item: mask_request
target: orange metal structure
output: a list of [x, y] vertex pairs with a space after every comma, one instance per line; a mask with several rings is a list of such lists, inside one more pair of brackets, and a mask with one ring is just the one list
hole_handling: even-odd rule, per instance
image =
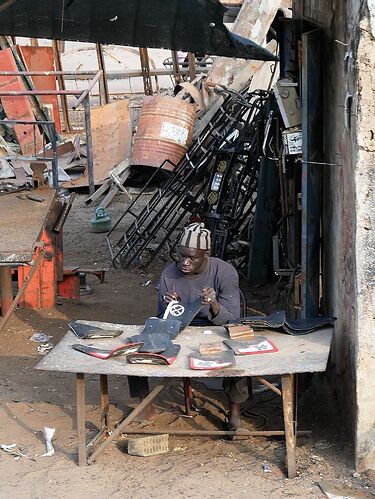
[[[53, 50], [52, 47], [46, 46], [39, 46], [35, 47], [31, 46], [18, 46], [26, 67], [28, 71], [55, 71]], [[40, 90], [56, 90], [56, 76], [52, 74], [53, 75], [31, 76], [35, 89]], [[61, 125], [57, 95], [40, 95], [40, 101], [44, 104], [51, 105], [53, 110], [52, 114], [55, 125], [58, 132], [61, 132]]]
[[[31, 105], [26, 95], [18, 95], [12, 96], [4, 95], [0, 97], [5, 112], [8, 119], [32, 121], [35, 119]], [[14, 129], [23, 154], [26, 155], [34, 154], [38, 151], [43, 148], [43, 141], [42, 136], [37, 127], [21, 124], [23, 125], [15, 125]], [[26, 92], [22, 79], [18, 76], [14, 75], [0, 75], [0, 91], [15, 91]], [[17, 67], [11, 49], [7, 48], [0, 51], [0, 67], [2, 71], [17, 72]]]

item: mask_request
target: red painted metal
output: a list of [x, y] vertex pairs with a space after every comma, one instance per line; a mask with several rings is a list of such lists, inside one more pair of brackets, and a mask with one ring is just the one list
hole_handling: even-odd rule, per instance
[[[6, 114], [9, 119], [24, 120], [34, 121], [35, 117], [30, 103], [28, 97], [19, 95], [21, 96], [1, 96], [1, 101]], [[38, 128], [31, 125], [15, 125], [14, 128], [23, 155], [34, 154], [43, 147], [43, 143], [42, 136]], [[13, 91], [26, 92], [26, 89], [21, 78], [17, 76], [0, 76], [0, 92]], [[10, 71], [17, 71], [17, 67], [12, 54], [11, 50], [8, 48], [0, 51], [0, 66], [3, 70]], [[35, 134], [35, 147], [34, 144], [34, 132]]]
[[62, 281], [58, 282], [58, 295], [62, 298], [67, 298], [76, 299], [80, 298], [80, 276], [79, 272], [77, 273], [73, 273], [65, 274]]
[[[46, 46], [40, 46], [36, 47], [28, 46], [19, 46], [19, 49], [24, 62], [27, 69], [31, 71], [54, 71], [54, 60], [52, 47]], [[46, 75], [42, 76], [32, 76], [31, 78], [36, 90], [57, 90], [56, 83], [56, 79], [54, 75]], [[40, 100], [43, 104], [52, 105], [53, 110], [52, 115], [57, 131], [61, 133], [61, 124], [59, 112], [58, 100], [56, 95], [41, 95]]]
[[[56, 257], [55, 242], [55, 237], [53, 233], [49, 233], [46, 229], [43, 229], [41, 240], [44, 244], [44, 248], [46, 252], [43, 259], [39, 265], [39, 267], [30, 281], [28, 286], [19, 303], [20, 307], [36, 309], [47, 309], [52, 308], [56, 305], [57, 293]], [[30, 266], [18, 266], [18, 281], [20, 287], [26, 276], [30, 271]], [[32, 260], [35, 261], [37, 257], [37, 251], [33, 256]]]

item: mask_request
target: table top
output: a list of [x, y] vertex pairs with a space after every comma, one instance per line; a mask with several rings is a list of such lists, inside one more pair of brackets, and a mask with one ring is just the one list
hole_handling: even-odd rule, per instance
[[114, 357], [107, 360], [98, 359], [72, 349], [73, 344], [95, 345], [99, 348], [114, 348], [124, 343], [124, 339], [140, 332], [144, 326], [115, 324], [92, 321], [79, 321], [79, 322], [108, 329], [124, 329], [124, 333], [118, 338], [86, 340], [81, 340], [69, 331], [55, 347], [43, 359], [35, 368], [41, 370], [80, 373], [156, 377], [164, 378], [179, 377], [199, 378], [206, 377], [261, 376], [325, 371], [330, 349], [333, 328], [323, 328], [307, 335], [299, 336], [292, 336], [272, 331], [261, 331], [260, 333], [273, 341], [278, 348], [278, 352], [261, 354], [236, 356], [236, 365], [227, 368], [215, 370], [193, 370], [189, 368], [189, 353], [197, 352], [200, 344], [213, 342], [228, 339], [228, 334], [223, 326], [209, 327], [188, 327], [175, 338], [174, 342], [182, 346], [175, 362], [171, 365], [132, 365], [127, 363], [125, 356]]
[[[49, 212], [56, 197], [56, 193], [55, 189], [44, 188], [34, 190], [29, 192], [25, 191], [0, 196], [0, 233], [5, 236], [0, 238], [0, 263], [3, 264], [27, 263], [31, 261], [33, 255], [35, 244], [38, 240]], [[44, 199], [43, 203], [23, 198], [21, 200], [18, 196], [25, 197], [28, 194], [36, 195]]]

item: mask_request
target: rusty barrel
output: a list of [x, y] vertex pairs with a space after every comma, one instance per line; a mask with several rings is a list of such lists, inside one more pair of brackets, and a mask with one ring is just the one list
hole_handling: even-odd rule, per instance
[[[177, 165], [187, 150], [191, 141], [193, 127], [195, 119], [196, 109], [195, 104], [188, 103], [177, 98], [166, 96], [146, 96], [141, 111], [137, 130], [135, 135], [132, 156], [132, 165], [140, 165], [158, 167], [167, 159]], [[166, 163], [164, 168], [173, 172], [174, 167], [171, 163]]]

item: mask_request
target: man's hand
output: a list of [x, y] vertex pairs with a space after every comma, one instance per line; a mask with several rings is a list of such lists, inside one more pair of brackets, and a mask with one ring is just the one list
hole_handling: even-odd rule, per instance
[[217, 299], [215, 290], [212, 288], [207, 287], [203, 287], [201, 296], [202, 298], [202, 303], [205, 305], [209, 305], [213, 317], [216, 317], [220, 310], [220, 305]]
[[180, 299], [179, 295], [175, 292], [166, 292], [166, 293], [163, 297], [164, 302], [167, 304], [168, 304], [172, 301], [180, 301]]
[[202, 299], [202, 303], [206, 305], [209, 304], [211, 304], [216, 301], [216, 293], [214, 289], [212, 288], [207, 287], [203, 287], [201, 295]]

